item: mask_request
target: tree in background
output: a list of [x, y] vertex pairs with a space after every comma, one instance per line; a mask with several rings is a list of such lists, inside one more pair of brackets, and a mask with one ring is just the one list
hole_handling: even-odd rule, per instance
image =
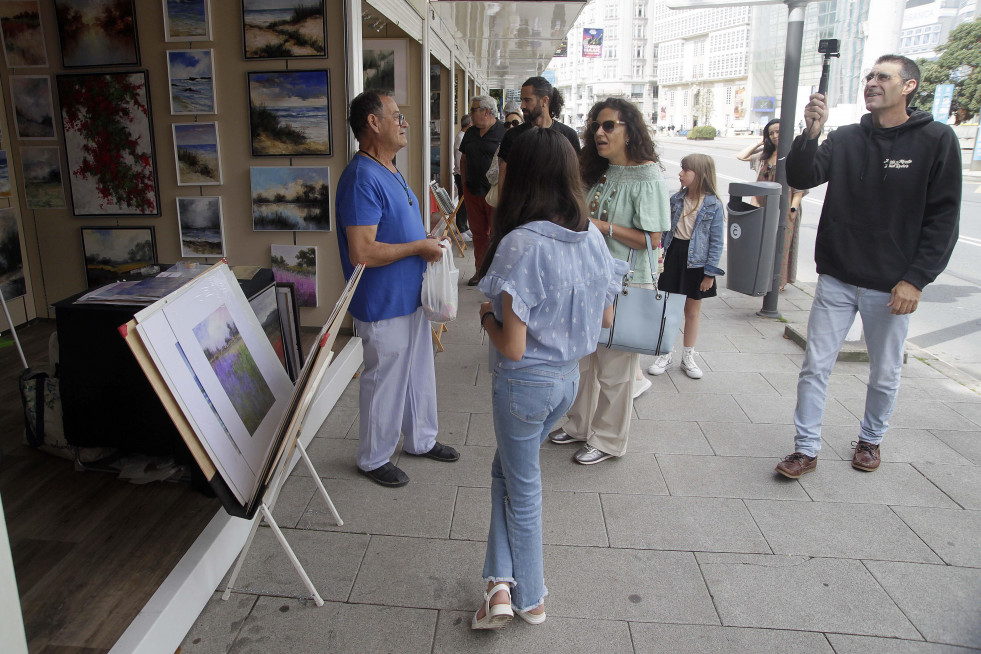
[[936, 61], [921, 59], [917, 61], [921, 71], [921, 82], [914, 99], [916, 106], [929, 111], [933, 104], [935, 89], [940, 84], [953, 83], [955, 88], [951, 109], [955, 116], [956, 124], [960, 124], [981, 111], [981, 18], [977, 18], [973, 21], [961, 24], [950, 32], [947, 42], [936, 48], [941, 54]]

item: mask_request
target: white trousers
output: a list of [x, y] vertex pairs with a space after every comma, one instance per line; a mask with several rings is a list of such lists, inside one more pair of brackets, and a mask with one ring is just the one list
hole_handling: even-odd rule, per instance
[[389, 461], [397, 446], [400, 434], [405, 435], [404, 450], [412, 454], [423, 454], [434, 446], [438, 429], [434, 358], [429, 323], [420, 307], [414, 314], [373, 322], [354, 321], [364, 349], [364, 370], [360, 378], [360, 422], [357, 464], [360, 469], [367, 471], [376, 469]]

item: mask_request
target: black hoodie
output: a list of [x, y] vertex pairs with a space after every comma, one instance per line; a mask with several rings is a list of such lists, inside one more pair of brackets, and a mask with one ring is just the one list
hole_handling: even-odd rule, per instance
[[819, 148], [814, 138], [801, 150], [802, 135], [795, 140], [786, 162], [788, 184], [795, 189], [806, 189], [829, 182], [818, 229], [815, 252], [818, 274], [827, 274], [851, 285], [887, 292], [903, 279], [921, 290], [944, 270], [957, 240], [962, 182], [960, 147], [953, 130], [923, 111], [912, 109], [905, 124], [889, 128], [874, 128], [870, 114], [863, 115], [859, 124], [846, 125], [833, 131]]

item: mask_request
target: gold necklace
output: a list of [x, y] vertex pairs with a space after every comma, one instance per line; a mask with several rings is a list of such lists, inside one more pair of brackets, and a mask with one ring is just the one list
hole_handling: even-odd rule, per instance
[[[596, 213], [599, 208], [602, 191], [607, 181], [607, 175], [604, 173], [599, 182], [589, 206], [590, 217], [595, 219], [599, 218]], [[612, 199], [618, 191], [620, 182], [626, 169], [626, 166], [622, 166], [613, 188], [610, 192], [608, 199]], [[607, 215], [608, 210], [604, 208], [599, 219], [606, 220], [605, 216]]]
[[371, 154], [359, 148], [358, 153], [365, 155], [379, 164], [395, 177], [402, 187], [405, 193], [410, 206], [414, 205], [412, 198], [409, 193], [408, 186], [396, 165], [396, 171], [394, 172], [387, 168], [384, 164]]

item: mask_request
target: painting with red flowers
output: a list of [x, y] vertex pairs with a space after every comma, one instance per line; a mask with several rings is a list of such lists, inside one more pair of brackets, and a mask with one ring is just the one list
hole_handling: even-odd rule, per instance
[[146, 72], [57, 75], [74, 215], [79, 216], [102, 215], [160, 215]]

